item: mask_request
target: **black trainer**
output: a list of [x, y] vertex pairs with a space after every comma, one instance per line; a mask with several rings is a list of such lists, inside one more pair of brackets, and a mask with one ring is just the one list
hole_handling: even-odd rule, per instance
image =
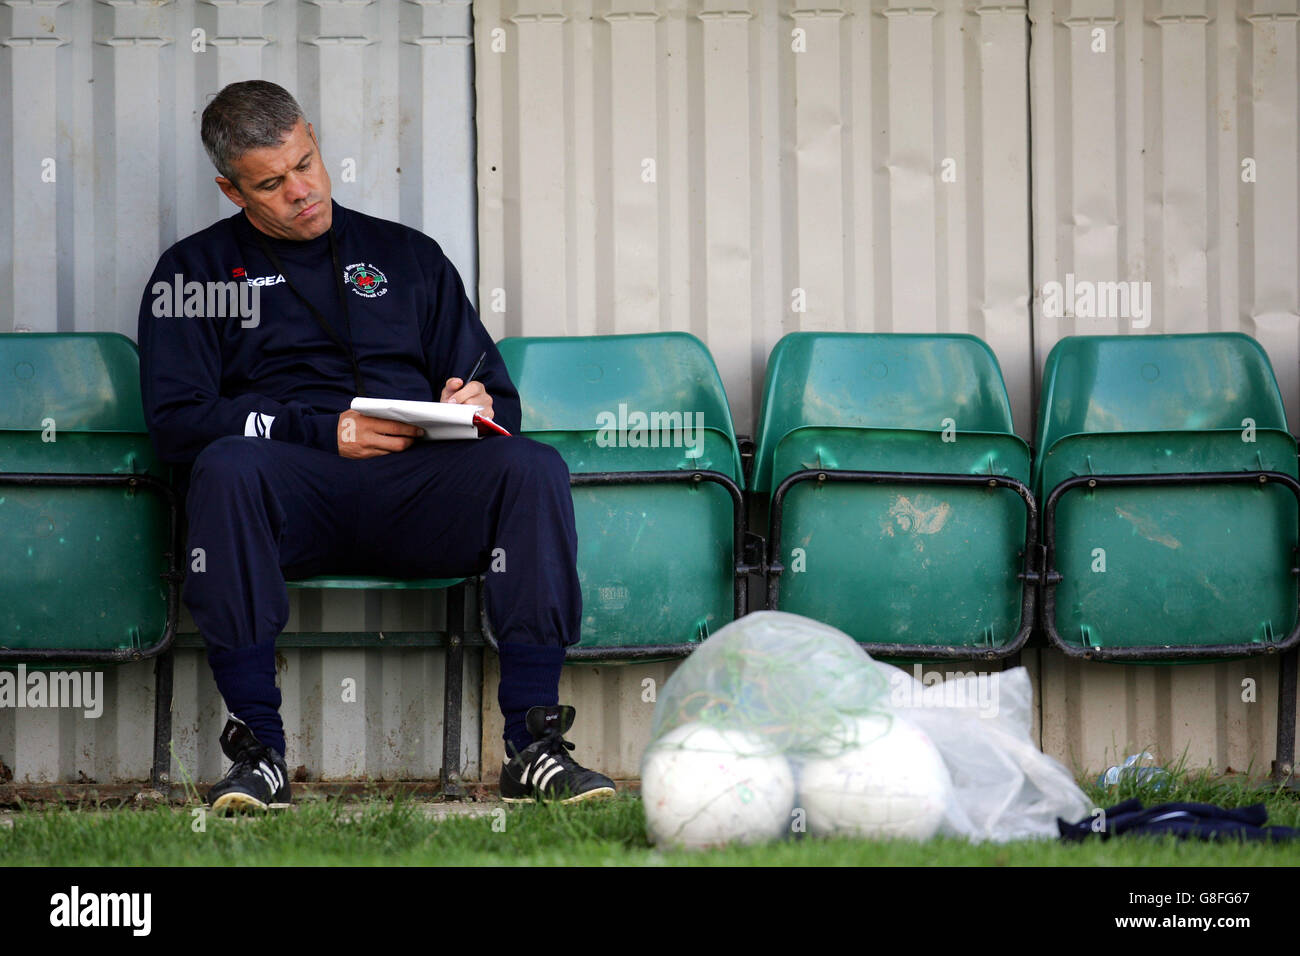
[[221, 813], [247, 810], [284, 809], [290, 804], [290, 788], [286, 763], [282, 755], [259, 741], [248, 726], [232, 715], [220, 737], [221, 749], [234, 763], [223, 779], [211, 788], [207, 795], [207, 801], [215, 812]]
[[556, 801], [568, 804], [590, 799], [610, 797], [615, 793], [614, 782], [602, 774], [581, 767], [568, 754], [575, 746], [562, 737], [572, 726], [576, 712], [571, 705], [532, 707], [526, 714], [526, 727], [534, 739], [533, 743], [504, 763], [500, 779], [500, 791], [503, 801], [515, 803], [530, 803], [538, 801]]

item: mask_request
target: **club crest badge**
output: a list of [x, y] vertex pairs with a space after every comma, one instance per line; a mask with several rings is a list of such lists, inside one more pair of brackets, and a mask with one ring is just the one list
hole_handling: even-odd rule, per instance
[[365, 298], [376, 298], [385, 294], [388, 290], [388, 281], [385, 275], [371, 264], [357, 263], [346, 267], [344, 275], [345, 281], [352, 291]]

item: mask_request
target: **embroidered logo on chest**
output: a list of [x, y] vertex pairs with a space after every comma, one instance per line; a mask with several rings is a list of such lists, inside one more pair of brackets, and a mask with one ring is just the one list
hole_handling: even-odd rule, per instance
[[357, 294], [366, 298], [376, 298], [385, 294], [388, 290], [388, 281], [385, 275], [371, 264], [357, 263], [346, 267], [344, 273], [345, 283]]

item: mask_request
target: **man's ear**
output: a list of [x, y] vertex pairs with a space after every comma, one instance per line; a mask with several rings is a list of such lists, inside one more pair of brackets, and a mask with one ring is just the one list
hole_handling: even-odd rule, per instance
[[225, 196], [233, 203], [241, 208], [246, 208], [248, 204], [237, 186], [228, 179], [222, 176], [218, 176], [214, 180]]

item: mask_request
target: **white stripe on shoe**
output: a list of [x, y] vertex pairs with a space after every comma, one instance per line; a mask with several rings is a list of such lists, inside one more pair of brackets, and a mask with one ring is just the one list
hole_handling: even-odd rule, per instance
[[555, 762], [548, 754], [541, 754], [530, 764], [525, 769], [521, 779], [521, 784], [528, 785], [530, 774], [536, 782], [537, 776], [544, 773], [553, 766], [556, 766]]
[[279, 783], [280, 775], [277, 768], [267, 762], [264, 761], [259, 763], [255, 771], [268, 784], [272, 797], [280, 790], [281, 783]]
[[554, 765], [541, 780], [536, 782], [535, 786], [540, 791], [544, 790], [549, 783], [554, 777], [562, 772], [563, 768], [558, 765]]

